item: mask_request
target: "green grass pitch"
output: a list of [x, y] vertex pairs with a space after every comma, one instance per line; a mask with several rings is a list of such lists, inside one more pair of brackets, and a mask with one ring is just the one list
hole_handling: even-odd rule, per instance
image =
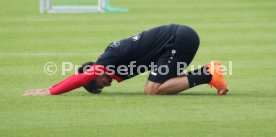
[[[51, 136], [64, 137], [72, 136], [89, 137], [94, 136], [119, 137], [126, 136], [139, 137], [146, 136], [153, 137], [184, 136], [191, 137], [195, 136], [202, 137], [276, 137], [276, 90], [275, 86], [276, 78], [276, 1], [270, 0], [205, 0], [198, 2], [194, 0], [111, 0], [112, 7], [126, 7], [131, 10], [126, 13], [98, 14], [39, 14], [39, 0], [0, 0], [0, 8], [0, 125], [0, 137], [47, 137]], [[114, 82], [112, 87], [104, 90], [103, 94], [97, 95], [89, 94], [81, 88], [67, 94], [51, 97], [22, 97], [23, 91], [30, 89], [47, 87], [61, 80], [71, 74], [69, 73], [62, 77], [60, 69], [55, 75], [50, 76], [45, 74], [43, 70], [44, 64], [50, 61], [54, 62], [61, 66], [61, 61], [69, 61], [75, 64], [79, 64], [91, 60], [96, 60], [98, 56], [110, 42], [133, 35], [143, 30], [159, 25], [171, 23], [185, 24], [191, 26], [199, 33], [201, 40], [201, 45], [192, 65], [205, 64], [212, 60], [233, 61], [233, 76], [226, 76], [230, 91], [228, 95], [223, 97], [216, 95], [214, 88], [203, 85], [174, 96], [147, 96], [143, 94], [143, 88], [148, 75], [140, 76], [119, 84]]]

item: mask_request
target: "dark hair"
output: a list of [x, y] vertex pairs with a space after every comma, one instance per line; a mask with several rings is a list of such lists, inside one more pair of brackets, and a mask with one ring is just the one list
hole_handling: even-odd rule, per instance
[[[101, 93], [102, 90], [98, 89], [97, 88], [93, 86], [94, 81], [95, 82], [93, 79], [92, 81], [82, 87], [85, 89], [90, 93], [94, 94], [98, 94]], [[83, 64], [78, 68], [78, 73], [80, 74], [91, 68], [91, 66], [92, 66], [96, 63], [92, 62], [87, 62]]]

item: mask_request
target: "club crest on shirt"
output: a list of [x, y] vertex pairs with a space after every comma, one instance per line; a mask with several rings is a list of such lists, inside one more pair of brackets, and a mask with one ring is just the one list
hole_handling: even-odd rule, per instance
[[135, 41], [139, 40], [141, 36], [140, 37], [140, 33], [137, 34], [133, 36], [132, 35], [132, 40]]
[[120, 41], [116, 41], [112, 43], [111, 42], [110, 47], [116, 47], [120, 45]]

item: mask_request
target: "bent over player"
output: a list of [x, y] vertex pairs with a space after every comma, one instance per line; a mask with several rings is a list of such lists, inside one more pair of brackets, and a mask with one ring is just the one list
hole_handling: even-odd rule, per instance
[[[202, 84], [208, 84], [216, 88], [219, 95], [226, 95], [227, 91], [227, 85], [222, 73], [222, 67], [220, 61], [213, 61], [199, 69], [191, 71], [186, 74], [180, 74], [192, 61], [198, 49], [200, 41], [196, 32], [191, 28], [187, 26], [175, 24], [170, 24], [157, 27], [142, 32], [134, 36], [111, 43], [99, 57], [96, 62], [87, 62], [80, 67], [77, 74], [72, 75], [64, 80], [46, 89], [37, 89], [28, 91], [24, 95], [28, 96], [47, 95], [58, 95], [75, 89], [83, 86], [88, 91], [92, 93], [100, 93], [103, 88], [107, 86], [110, 86], [113, 79], [117, 80], [119, 82], [129, 79], [148, 70], [148, 69], [139, 68], [141, 65], [150, 67], [154, 63], [156, 67], [149, 69], [151, 72], [145, 85], [144, 92], [149, 95], [163, 95], [176, 94], [182, 91], [196, 86]], [[128, 66], [132, 66], [132, 70], [122, 69], [121, 65]], [[121, 71], [116, 71], [120, 68]]]

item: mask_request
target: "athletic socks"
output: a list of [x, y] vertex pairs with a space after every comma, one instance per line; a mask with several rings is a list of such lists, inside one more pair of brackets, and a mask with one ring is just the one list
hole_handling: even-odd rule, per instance
[[195, 86], [202, 84], [206, 84], [210, 82], [212, 78], [212, 75], [207, 71], [208, 67], [207, 66], [203, 66], [202, 68], [191, 71], [186, 74], [186, 75], [188, 79], [190, 88], [194, 87]]

